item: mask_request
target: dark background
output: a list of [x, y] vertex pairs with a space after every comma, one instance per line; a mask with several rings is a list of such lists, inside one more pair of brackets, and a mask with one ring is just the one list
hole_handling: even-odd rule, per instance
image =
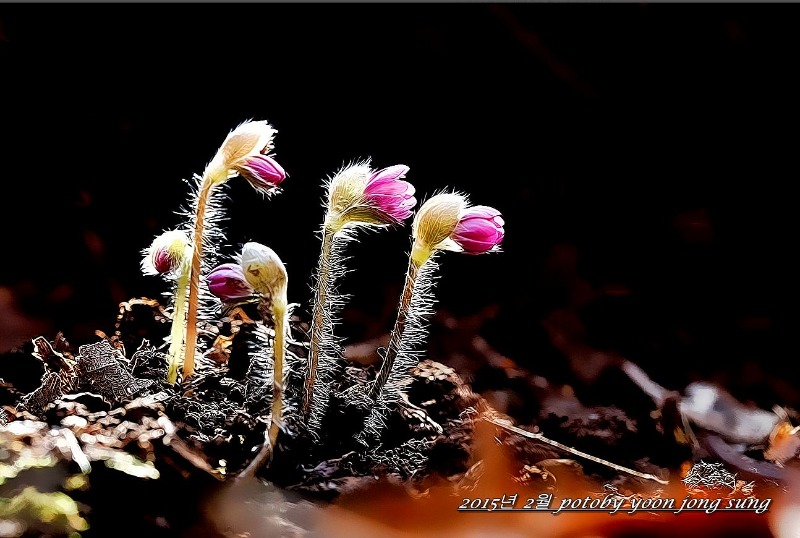
[[[503, 254], [477, 257], [444, 255], [438, 295], [442, 309], [463, 317], [493, 307], [479, 331], [500, 352], [536, 372], [554, 372], [563, 358], [551, 346], [541, 322], [559, 308], [578, 312], [589, 344], [630, 357], [665, 382], [730, 373], [741, 378], [785, 377], [797, 355], [794, 336], [797, 325], [795, 238], [800, 32], [798, 6], [580, 5], [475, 5], [144, 4], [138, 5], [0, 5], [0, 224], [3, 236], [0, 282], [4, 349], [41, 331], [64, 330], [73, 342], [92, 341], [94, 329], [111, 330], [118, 302], [134, 296], [159, 296], [163, 282], [139, 274], [140, 252], [156, 234], [179, 223], [174, 213], [186, 199], [185, 179], [201, 171], [229, 130], [247, 118], [268, 119], [278, 130], [276, 156], [290, 175], [282, 195], [264, 203], [241, 179], [231, 181], [230, 244], [256, 239], [275, 248], [290, 271], [290, 300], [306, 304], [317, 253], [323, 179], [353, 159], [372, 156], [375, 168], [404, 162], [421, 196], [449, 186], [470, 193], [473, 202], [499, 207], [507, 222]], [[341, 331], [353, 341], [370, 336], [365, 320], [394, 305], [402, 282], [409, 231], [368, 234], [352, 252], [357, 273], [344, 284], [354, 296]], [[784, 401], [797, 394], [785, 386]]]

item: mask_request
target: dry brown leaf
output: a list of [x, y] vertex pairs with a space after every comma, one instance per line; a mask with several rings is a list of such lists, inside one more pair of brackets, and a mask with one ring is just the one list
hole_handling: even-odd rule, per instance
[[765, 458], [779, 465], [796, 456], [800, 447], [800, 439], [797, 434], [799, 429], [794, 427], [788, 422], [781, 422], [774, 428], [769, 437], [769, 446], [764, 453]]
[[213, 343], [212, 348], [208, 351], [207, 356], [213, 360], [217, 365], [222, 365], [227, 363], [231, 353], [231, 348], [234, 337], [234, 335], [228, 336], [222, 335], [218, 335]]

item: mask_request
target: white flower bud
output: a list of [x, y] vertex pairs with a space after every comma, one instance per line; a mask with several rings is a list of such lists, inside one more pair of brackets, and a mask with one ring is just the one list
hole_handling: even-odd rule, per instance
[[147, 275], [168, 274], [173, 273], [187, 263], [191, 255], [190, 241], [186, 233], [178, 230], [166, 231], [155, 239], [149, 248], [145, 250], [141, 265], [143, 273]]
[[248, 242], [243, 247], [241, 257], [241, 266], [246, 279], [256, 292], [266, 297], [271, 297], [273, 301], [286, 296], [288, 277], [284, 264], [271, 248], [255, 242]]

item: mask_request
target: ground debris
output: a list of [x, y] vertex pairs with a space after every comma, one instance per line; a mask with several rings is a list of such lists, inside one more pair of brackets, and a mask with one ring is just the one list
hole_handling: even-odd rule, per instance
[[20, 400], [20, 404], [21, 408], [28, 411], [33, 414], [37, 415], [45, 411], [46, 407], [59, 399], [63, 396], [61, 376], [54, 372], [47, 372], [43, 377], [41, 386], [33, 392], [26, 395]]
[[707, 488], [716, 489], [723, 487], [727, 487], [734, 491], [736, 484], [736, 476], [725, 468], [722, 463], [707, 463], [701, 460], [693, 465], [682, 481], [689, 489]]
[[91, 387], [92, 391], [99, 394], [110, 402], [119, 403], [129, 400], [148, 389], [154, 381], [134, 377], [123, 364], [128, 362], [121, 351], [112, 347], [108, 340], [102, 340], [93, 344], [80, 346], [77, 358], [80, 380], [82, 385]]

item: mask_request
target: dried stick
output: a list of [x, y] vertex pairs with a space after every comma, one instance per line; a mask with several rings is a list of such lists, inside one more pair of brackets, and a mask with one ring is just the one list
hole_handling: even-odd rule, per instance
[[663, 485], [668, 485], [669, 482], [659, 478], [652, 474], [644, 473], [630, 469], [567, 446], [545, 437], [541, 434], [531, 432], [514, 426], [492, 418], [484, 417], [482, 419], [496, 426], [530, 439], [533, 439], [555, 447], [559, 449], [572, 454], [606, 466], [618, 471], [623, 472], [642, 479], [652, 480]]

